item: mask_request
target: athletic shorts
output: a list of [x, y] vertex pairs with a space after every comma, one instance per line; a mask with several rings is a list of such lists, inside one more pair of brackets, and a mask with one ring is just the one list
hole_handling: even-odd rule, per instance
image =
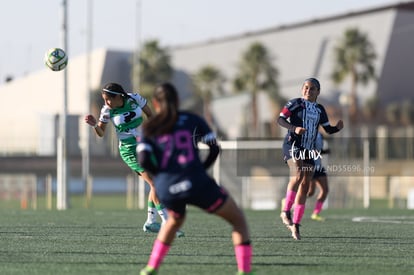
[[136, 152], [137, 142], [135, 138], [127, 138], [129, 139], [120, 140], [119, 145], [119, 149], [120, 155], [123, 161], [134, 171], [138, 173], [140, 173], [144, 172], [144, 169], [139, 165]]
[[[304, 149], [299, 147], [294, 146], [293, 149], [292, 146], [292, 145], [285, 141], [282, 148], [283, 149], [283, 153], [284, 161], [287, 162], [288, 160], [292, 158], [292, 149], [295, 151], [296, 152], [304, 152]], [[312, 165], [314, 165], [314, 160], [311, 158], [306, 158], [302, 160], [304, 161], [302, 162]], [[306, 156], [308, 156], [307, 151], [303, 154]], [[300, 157], [298, 154], [296, 159], [299, 159]]]
[[[184, 216], [186, 212], [186, 205], [193, 205], [200, 208], [209, 213], [213, 213], [219, 209], [226, 201], [229, 195], [225, 189], [217, 184], [213, 179], [208, 176], [201, 176], [197, 178], [193, 178], [194, 181], [186, 180], [171, 184], [166, 184], [165, 180], [155, 177], [155, 185], [156, 193], [162, 204], [168, 209], [173, 211], [178, 216]], [[176, 188], [177, 192], [174, 192]]]
[[319, 169], [315, 169], [313, 177], [313, 179], [325, 176], [327, 176], [326, 171], [324, 167], [323, 167]]

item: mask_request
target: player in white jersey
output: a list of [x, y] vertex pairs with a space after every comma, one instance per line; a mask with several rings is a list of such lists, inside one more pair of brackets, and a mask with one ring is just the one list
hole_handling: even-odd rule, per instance
[[[127, 93], [120, 84], [114, 83], [107, 83], [102, 90], [102, 97], [105, 102], [101, 109], [99, 120], [90, 114], [85, 117], [85, 121], [94, 128], [95, 132], [99, 137], [103, 137], [108, 123], [110, 122], [114, 125], [119, 142], [119, 148], [120, 156], [126, 164], [149, 184], [150, 188], [148, 199], [148, 217], [142, 229], [146, 232], [152, 232], [156, 233], [159, 231], [161, 224], [157, 222], [156, 213], [158, 213], [164, 225], [168, 217], [166, 209], [160, 202], [155, 192], [153, 180], [150, 176], [138, 163], [136, 153], [136, 148], [140, 138], [140, 134], [138, 128], [143, 122], [143, 112], [148, 118], [152, 116], [151, 110], [147, 104], [147, 100], [137, 93]], [[183, 236], [183, 232], [178, 232], [179, 236]]]

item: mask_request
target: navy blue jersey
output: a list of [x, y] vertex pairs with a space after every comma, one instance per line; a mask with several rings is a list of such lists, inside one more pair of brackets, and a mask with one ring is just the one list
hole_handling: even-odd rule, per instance
[[302, 127], [306, 129], [305, 133], [301, 135], [298, 135], [294, 133], [293, 129], [289, 129], [286, 138], [291, 145], [294, 141], [296, 147], [313, 150], [319, 126], [320, 125], [326, 129], [330, 127], [330, 125], [327, 114], [323, 106], [315, 102], [311, 102], [306, 100], [302, 98], [296, 98], [287, 102], [280, 114], [280, 117], [289, 120], [290, 124], [291, 124], [297, 127]]
[[[194, 114], [183, 112], [179, 112], [177, 121], [172, 132], [167, 134], [150, 138], [144, 135], [142, 142], [138, 146], [138, 153], [140, 161], [145, 169], [151, 172], [154, 176], [154, 182], [157, 195], [162, 203], [168, 208], [176, 212], [182, 214], [185, 210], [185, 204], [190, 203], [198, 206], [208, 211], [215, 211], [217, 207], [221, 206], [227, 196], [226, 192], [207, 174], [206, 169], [214, 160], [218, 154], [218, 146], [216, 142], [215, 136], [207, 124], [204, 119]], [[201, 161], [199, 154], [199, 150], [197, 145], [199, 142], [207, 144], [212, 152], [217, 149], [216, 153], [210, 153], [210, 160]]]
[[321, 155], [314, 159], [314, 173], [313, 178], [317, 178], [323, 176], [327, 176], [326, 171], [322, 163], [322, 159], [323, 159], [322, 153], [327, 151], [328, 150], [323, 150], [324, 144], [324, 142], [322, 134], [318, 133], [317, 136], [315, 143], [315, 148], [319, 153], [320, 151]]
[[152, 147], [153, 147], [158, 169], [157, 174], [168, 174], [176, 176], [179, 175], [186, 175], [189, 173], [199, 174], [205, 171], [199, 156], [198, 142], [204, 143], [215, 142], [215, 136], [205, 121], [198, 116], [197, 115], [185, 112], [179, 112], [178, 119], [172, 133], [167, 134], [149, 139], [145, 136], [142, 142]]

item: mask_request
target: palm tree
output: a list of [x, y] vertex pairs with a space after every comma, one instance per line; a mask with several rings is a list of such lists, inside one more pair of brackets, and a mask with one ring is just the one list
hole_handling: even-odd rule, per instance
[[375, 78], [375, 69], [373, 63], [376, 58], [376, 54], [373, 46], [366, 35], [362, 33], [356, 28], [351, 28], [346, 30], [343, 36], [334, 50], [335, 60], [334, 69], [332, 75], [332, 79], [336, 84], [343, 82], [348, 75], [351, 79], [351, 87], [349, 101], [349, 115], [351, 122], [356, 123], [358, 116], [358, 102], [356, 86], [360, 83], [366, 85], [370, 80]]
[[139, 54], [134, 56], [138, 62], [133, 62], [132, 76], [131, 76], [133, 84], [134, 90], [138, 90], [139, 87], [140, 94], [147, 98], [151, 96], [156, 85], [162, 82], [169, 81], [173, 72], [172, 66], [170, 64], [170, 57], [167, 49], [161, 48], [157, 40], [151, 40], [146, 42], [145, 42]]
[[241, 60], [239, 64], [238, 71], [233, 83], [234, 89], [239, 92], [242, 91], [248, 91], [251, 93], [252, 113], [252, 117], [251, 126], [253, 130], [253, 136], [259, 136], [258, 117], [257, 95], [259, 91], [265, 91], [269, 93], [272, 100], [279, 100], [279, 88], [276, 79], [278, 75], [278, 70], [272, 65], [272, 58], [269, 52], [265, 46], [259, 42], [253, 42], [250, 46], [242, 55]]
[[213, 128], [217, 128], [214, 122], [213, 117], [211, 111], [211, 101], [214, 96], [218, 94], [223, 94], [223, 88], [222, 86], [225, 79], [222, 74], [220, 70], [212, 65], [206, 65], [201, 67], [194, 76], [195, 89], [198, 95], [202, 98], [203, 102], [203, 113], [205, 118], [209, 125]]

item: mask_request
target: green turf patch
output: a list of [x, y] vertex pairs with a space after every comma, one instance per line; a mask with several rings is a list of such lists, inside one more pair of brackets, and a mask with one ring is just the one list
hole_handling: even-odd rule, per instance
[[[301, 229], [302, 241], [296, 241], [291, 238], [290, 233], [282, 224], [276, 211], [246, 211], [251, 231], [254, 253], [253, 264], [257, 274], [414, 274], [414, 212], [409, 210], [354, 210], [327, 210], [322, 213], [328, 219], [324, 222], [316, 222], [309, 219], [306, 211]], [[0, 274], [136, 274], [146, 264], [155, 235], [142, 232], [142, 225], [146, 217], [146, 210], [71, 209], [63, 211], [51, 210], [7, 210], [0, 210]], [[176, 240], [160, 270], [160, 274], [176, 275], [181, 274], [235, 274], [236, 266], [231, 239], [231, 227], [226, 223], [215, 216], [208, 215], [190, 206], [186, 223], [183, 229], [187, 236]]]

